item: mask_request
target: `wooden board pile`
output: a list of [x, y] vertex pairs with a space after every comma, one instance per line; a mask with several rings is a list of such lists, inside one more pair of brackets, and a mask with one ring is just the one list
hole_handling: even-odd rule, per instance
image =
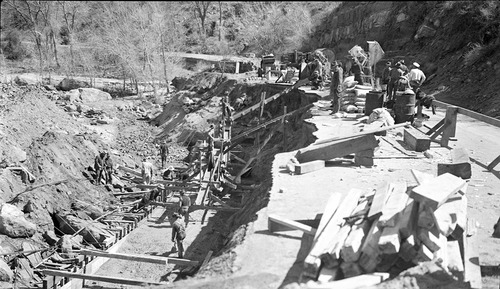
[[480, 288], [481, 279], [478, 262], [474, 264], [469, 261], [478, 255], [470, 251], [473, 240], [467, 237], [473, 233], [471, 229], [467, 232], [468, 221], [466, 216], [467, 200], [465, 195], [467, 184], [464, 180], [448, 173], [436, 177], [415, 170], [411, 170], [418, 186], [410, 186], [404, 181], [384, 184], [366, 195], [359, 189], [351, 189], [342, 201], [340, 194], [334, 193], [328, 202], [315, 234], [312, 247], [304, 262], [304, 269], [302, 277], [315, 280], [320, 284], [334, 284], [338, 280], [375, 272], [387, 272], [394, 276], [405, 270], [422, 262], [441, 259], [441, 264], [460, 279], [471, 283], [471, 288]]

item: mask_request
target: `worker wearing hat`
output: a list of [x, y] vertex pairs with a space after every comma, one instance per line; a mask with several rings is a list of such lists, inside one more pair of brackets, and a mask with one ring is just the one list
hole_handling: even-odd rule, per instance
[[396, 62], [390, 73], [390, 80], [388, 86], [388, 98], [387, 103], [388, 103], [387, 107], [392, 109], [392, 106], [396, 92], [396, 84], [398, 81], [400, 77], [404, 75], [404, 71], [401, 68], [401, 64], [400, 62]]
[[387, 60], [386, 65], [382, 73], [381, 81], [382, 79], [382, 91], [385, 95], [387, 93], [387, 89], [390, 79], [390, 75], [392, 68], [392, 62]]
[[413, 67], [410, 71], [408, 75], [409, 81], [410, 81], [410, 85], [413, 89], [415, 91], [419, 89], [419, 88], [423, 83], [426, 79], [426, 77], [424, 73], [420, 69], [420, 65], [416, 62], [415, 61], [412, 65]]

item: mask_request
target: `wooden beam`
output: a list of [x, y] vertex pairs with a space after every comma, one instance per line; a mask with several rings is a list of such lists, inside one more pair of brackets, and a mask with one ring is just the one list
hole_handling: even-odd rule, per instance
[[317, 230], [316, 229], [298, 222], [279, 216], [272, 214], [268, 216], [268, 230], [273, 233], [273, 223], [276, 223], [290, 227], [290, 228], [298, 230], [310, 235], [314, 236]]
[[492, 171], [494, 167], [500, 163], [500, 155], [494, 159], [487, 167], [488, 170], [491, 171]]
[[420, 202], [420, 203], [424, 203], [432, 209], [434, 210], [447, 201], [453, 194], [457, 192], [465, 185], [465, 181], [459, 178], [448, 173], [446, 173], [435, 178], [425, 183], [414, 188], [413, 189], [410, 197]]
[[296, 164], [295, 167], [295, 174], [299, 175], [304, 174], [318, 170], [319, 170], [325, 167], [325, 161], [323, 160], [315, 160], [317, 161], [306, 162], [308, 163]]
[[[304, 80], [300, 80], [293, 85], [282, 91], [269, 97], [264, 100], [264, 104], [266, 104], [272, 101], [277, 99], [282, 96], [288, 93], [294, 89], [299, 87], [308, 83], [310, 81], [307, 79], [302, 79]], [[261, 106], [262, 105], [260, 102], [240, 112], [236, 113], [232, 116], [233, 121], [253, 111], [258, 110]]]
[[320, 283], [312, 281], [306, 283], [307, 289], [329, 289], [333, 288], [352, 289], [363, 287], [373, 286], [378, 284], [384, 281], [389, 278], [390, 274], [385, 272], [383, 273], [371, 273], [335, 281], [324, 283]]
[[82, 279], [96, 281], [111, 283], [139, 286], [164, 285], [168, 283], [160, 282], [155, 282], [143, 280], [132, 279], [115, 277], [96, 275], [76, 273], [58, 270], [42, 269], [42, 273], [46, 275], [63, 277], [68, 278]]
[[438, 163], [437, 166], [438, 175], [441, 175], [445, 173], [450, 173], [454, 175], [463, 179], [470, 179], [472, 174], [470, 161], [469, 156], [467, 152], [464, 148], [453, 148], [450, 152], [451, 158], [451, 162]]
[[430, 229], [418, 228], [417, 231], [417, 238], [424, 244], [425, 244], [430, 251], [434, 253], [440, 249], [440, 245], [439, 238], [440, 234], [439, 230], [435, 227], [434, 227]]
[[[466, 220], [467, 196], [457, 193], [450, 197], [446, 202], [433, 212], [433, 216], [437, 227], [441, 233], [447, 237], [451, 235], [458, 225], [460, 227], [462, 232], [466, 227]], [[468, 186], [466, 184], [464, 187]]]
[[458, 275], [460, 280], [464, 278], [464, 263], [460, 252], [459, 241], [455, 240], [452, 240], [447, 242], [448, 263], [448, 267], [451, 272], [456, 276]]
[[116, 165], [118, 166], [116, 167], [118, 170], [122, 170], [123, 171], [131, 174], [141, 178], [142, 180], [142, 173], [138, 171], [134, 171], [136, 170], [120, 165]]
[[313, 243], [313, 247], [317, 241], [319, 237], [324, 231], [327, 224], [328, 224], [335, 213], [340, 203], [342, 194], [338, 193], [334, 193], [332, 194], [331, 194], [328, 200], [326, 205], [316, 233], [314, 237]]
[[366, 220], [360, 224], [356, 224], [352, 226], [351, 231], [345, 241], [342, 247], [341, 252], [341, 256], [344, 261], [349, 262], [357, 262], [361, 255], [361, 248], [363, 244], [364, 239], [370, 228], [370, 222]]
[[433, 126], [435, 127], [430, 128], [429, 131], [426, 132], [426, 135], [431, 135], [435, 132], [443, 125], [445, 121], [444, 118], [442, 119], [435, 125]]
[[[471, 288], [475, 289], [478, 288], [482, 288], [482, 284], [480, 264], [479, 259], [477, 233], [467, 237], [469, 230], [467, 234], [463, 234], [464, 238], [464, 258], [465, 276], [464, 281], [469, 283]], [[474, 222], [470, 222], [470, 224], [474, 224]]]
[[195, 186], [193, 187], [199, 186], [199, 183], [189, 182], [174, 181], [164, 180], [155, 180], [154, 183], [158, 183], [160, 184], [177, 186], [181, 187], [188, 186]]
[[320, 145], [311, 145], [305, 148], [300, 149], [295, 156], [298, 161], [302, 163], [318, 160], [322, 160], [327, 161], [339, 157], [365, 150], [372, 149], [378, 146], [378, 142], [376, 138], [372, 133], [367, 135], [363, 135], [355, 138], [346, 139], [330, 142]]
[[[458, 114], [459, 113], [475, 119], [494, 126], [499, 127], [500, 127], [500, 120], [483, 114], [466, 109], [462, 107], [457, 106], [453, 106], [457, 109]], [[452, 105], [439, 101], [435, 100], [434, 99], [433, 104], [444, 109]]]
[[311, 145], [319, 145], [337, 141], [342, 140], [354, 138], [367, 135], [373, 134], [379, 132], [385, 131], [401, 127], [406, 127], [412, 125], [408, 122], [404, 123], [398, 124], [392, 126], [382, 127], [382, 128], [370, 131], [366, 131], [350, 134], [348, 135], [335, 137], [315, 142]]
[[377, 187], [369, 212], [367, 216], [369, 220], [374, 220], [381, 216], [382, 215], [382, 211], [387, 201], [387, 200], [394, 189], [394, 183], [384, 182], [381, 186]]
[[99, 251], [83, 249], [79, 251], [80, 254], [98, 257], [103, 257], [107, 258], [133, 261], [150, 263], [163, 265], [172, 264], [184, 266], [194, 266], [198, 265], [199, 261], [192, 261], [187, 259], [173, 258], [164, 257], [148, 255], [131, 254], [115, 253], [110, 253], [103, 251]]
[[404, 131], [404, 142], [414, 151], [418, 152], [422, 152], [427, 150], [430, 148], [430, 144], [431, 140], [430, 140], [429, 136], [428, 136], [416, 129], [412, 128], [405, 128]]
[[321, 261], [320, 257], [325, 253], [327, 253], [330, 247], [332, 238], [337, 234], [340, 229], [341, 225], [345, 222], [344, 218], [350, 216], [352, 212], [356, 207], [362, 190], [356, 189], [351, 189], [342, 201], [338, 208], [324, 227], [306, 258], [304, 262], [304, 275], [316, 278], [319, 272]]
[[152, 191], [148, 190], [147, 190], [145, 191], [128, 192], [113, 192], [113, 195], [116, 196], [125, 196], [132, 195], [130, 196], [139, 195], [143, 195]]
[[443, 132], [440, 143], [441, 147], [445, 147], [448, 146], [448, 142], [450, 137], [454, 137], [456, 132], [456, 124], [457, 120], [458, 108], [454, 106], [448, 106], [446, 110], [445, 120], [444, 127], [447, 127], [446, 128]]
[[386, 227], [394, 227], [399, 219], [408, 201], [409, 197], [407, 193], [407, 185], [405, 181], [394, 183], [394, 189], [392, 193], [389, 197], [382, 211], [382, 214], [379, 219], [379, 226]]
[[361, 248], [361, 255], [359, 261], [360, 265], [365, 271], [370, 273], [375, 271], [377, 265], [381, 259], [380, 256], [380, 252], [378, 244], [379, 239], [382, 232], [378, 225], [378, 216], [372, 223], [371, 227], [369, 231], [366, 235], [364, 242]]

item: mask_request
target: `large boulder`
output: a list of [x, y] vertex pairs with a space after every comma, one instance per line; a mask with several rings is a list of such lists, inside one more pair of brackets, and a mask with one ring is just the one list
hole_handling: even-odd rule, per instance
[[9, 282], [11, 282], [13, 278], [14, 274], [12, 270], [10, 268], [8, 264], [3, 261], [3, 259], [0, 259], [0, 281]]
[[71, 102], [79, 101], [80, 99], [80, 93], [79, 89], [74, 89], [65, 93], [65, 95], [61, 98], [64, 100]]
[[27, 155], [25, 151], [16, 146], [11, 144], [7, 147], [6, 147], [4, 151], [0, 150], [0, 159], [4, 159], [7, 163], [8, 164], [15, 164], [25, 162], [27, 158]]
[[84, 229], [78, 234], [82, 235], [84, 240], [91, 244], [99, 245], [109, 238], [114, 236], [112, 233], [108, 231], [106, 225], [101, 223], [90, 220], [84, 220], [72, 215], [66, 215], [62, 216], [56, 213], [56, 218], [60, 224], [59, 228], [63, 233], [68, 234], [73, 234], [77, 231], [75, 230]]
[[69, 91], [74, 89], [90, 87], [89, 83], [85, 82], [86, 81], [81, 81], [69, 78], [64, 78], [57, 86], [56, 88], [60, 90], [67, 91]]
[[110, 94], [106, 92], [93, 88], [80, 88], [79, 90], [80, 94], [80, 98], [82, 102], [86, 103], [87, 102], [96, 102], [100, 101], [111, 100], [112, 98]]
[[31, 237], [35, 234], [36, 230], [36, 225], [27, 220], [26, 219], [23, 212], [15, 206], [7, 203], [2, 203], [0, 210], [0, 233], [14, 238], [21, 237]]

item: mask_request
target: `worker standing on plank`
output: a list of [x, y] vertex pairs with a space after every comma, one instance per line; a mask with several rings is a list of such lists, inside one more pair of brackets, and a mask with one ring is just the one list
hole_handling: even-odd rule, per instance
[[105, 164], [104, 163], [104, 159], [106, 154], [103, 152], [99, 152], [99, 154], [95, 157], [94, 168], [96, 175], [95, 183], [96, 185], [100, 185], [101, 179], [103, 176], [103, 172]]
[[343, 72], [342, 65], [339, 61], [335, 61], [334, 63], [333, 74], [330, 86], [330, 95], [333, 99], [332, 100], [332, 110], [331, 114], [333, 114], [339, 112], [340, 106], [340, 99], [339, 94], [340, 94], [342, 90], [343, 76]]
[[179, 258], [183, 258], [184, 251], [183, 240], [185, 239], [186, 235], [185, 228], [181, 221], [180, 222], [181, 217], [178, 213], [174, 213], [172, 216], [173, 223], [172, 224], [172, 236], [171, 241], [174, 242], [174, 246], [177, 245], [178, 252], [178, 256]]
[[184, 189], [180, 191], [179, 209], [178, 212], [181, 216], [184, 216], [185, 222], [185, 223], [186, 228], [189, 222], [189, 208], [191, 205], [191, 199], [185, 194], [185, 190]]
[[149, 162], [148, 162], [146, 158], [144, 158], [142, 164], [142, 169], [141, 174], [142, 172], [143, 183], [149, 185], [151, 182], [152, 178], [154, 174], [153, 169], [153, 165]]
[[162, 169], [164, 168], [164, 165], [166, 161], [167, 157], [168, 153], [169, 155], [169, 150], [167, 145], [165, 140], [160, 146], [160, 153], [161, 157]]

